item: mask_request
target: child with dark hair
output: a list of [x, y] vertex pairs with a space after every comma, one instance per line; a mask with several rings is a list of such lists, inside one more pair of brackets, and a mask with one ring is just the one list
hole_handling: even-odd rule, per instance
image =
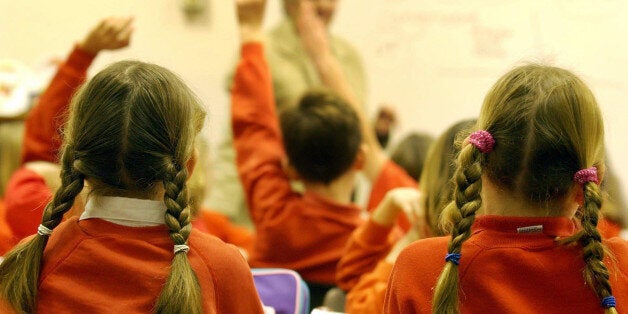
[[[322, 82], [336, 92], [322, 91], [310, 92], [303, 96], [298, 104], [283, 111], [280, 120], [275, 110], [270, 73], [264, 54], [264, 48], [260, 42], [264, 0], [243, 1], [239, 12], [240, 34], [242, 42], [240, 62], [236, 71], [232, 93], [232, 122], [239, 174], [243, 185], [251, 216], [256, 228], [256, 236], [249, 260], [251, 267], [279, 267], [297, 270], [310, 286], [313, 306], [319, 305], [326, 291], [335, 285], [335, 270], [345, 244], [352, 231], [363, 222], [361, 209], [350, 202], [357, 172], [362, 169], [375, 181], [375, 190], [416, 184], [403, 170], [388, 160], [377, 143], [372, 128], [364, 124], [363, 113], [357, 109], [355, 98], [325, 40], [325, 29], [313, 15], [311, 8], [302, 10], [298, 24], [306, 49], [314, 60]], [[291, 178], [301, 180], [306, 188], [304, 194], [294, 192], [290, 185]], [[301, 1], [302, 6], [313, 5], [308, 1]], [[362, 143], [369, 147], [368, 154]]]
[[[478, 121], [477, 130], [465, 139], [456, 163], [454, 198], [443, 213], [451, 233], [450, 237], [423, 239], [408, 246], [397, 259], [388, 285], [384, 313], [459, 313], [543, 312], [548, 313], [615, 313], [628, 311], [628, 243], [620, 238], [602, 239], [597, 227], [602, 199], [599, 184], [604, 176], [604, 127], [601, 112], [591, 91], [577, 76], [563, 69], [539, 65], [526, 65], [515, 68], [500, 78], [486, 96]], [[578, 210], [580, 224], [572, 220]]]
[[279, 120], [283, 142], [290, 165], [294, 167], [295, 173], [303, 182], [312, 183], [316, 182], [328, 185], [343, 175], [353, 166], [358, 158], [364, 158], [364, 152], [360, 151], [362, 142], [359, 119], [352, 107], [339, 97], [327, 91], [307, 92], [296, 106], [289, 107], [282, 111]]
[[[72, 99], [69, 119], [64, 131], [60, 162], [61, 182], [52, 200], [45, 208], [37, 233], [11, 250], [0, 265], [0, 308], [4, 311], [10, 308], [18, 312], [72, 312], [243, 313], [261, 313], [262, 309], [246, 262], [237, 249], [211, 236], [192, 230], [186, 180], [195, 166], [195, 140], [204, 123], [205, 112], [196, 97], [178, 76], [163, 67], [136, 61], [122, 61], [108, 66], [82, 87]], [[88, 192], [84, 213], [61, 222], [85, 187]], [[112, 24], [127, 30], [130, 21], [122, 20]], [[116, 34], [115, 29], [104, 34]]]

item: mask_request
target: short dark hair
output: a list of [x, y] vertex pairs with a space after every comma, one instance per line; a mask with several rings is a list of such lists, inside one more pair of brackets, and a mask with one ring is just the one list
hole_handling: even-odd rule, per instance
[[350, 168], [355, 160], [361, 143], [362, 137], [359, 118], [351, 106], [341, 98], [328, 91], [323, 90], [309, 91], [301, 98], [297, 105], [286, 108], [281, 114], [280, 119], [284, 145], [290, 162], [302, 178], [307, 181], [327, 184], [340, 176]]

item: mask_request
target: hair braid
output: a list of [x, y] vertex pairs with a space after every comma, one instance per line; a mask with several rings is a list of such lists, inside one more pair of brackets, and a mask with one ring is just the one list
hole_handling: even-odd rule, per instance
[[[612, 291], [609, 280], [610, 275], [608, 269], [603, 262], [604, 256], [604, 248], [601, 241], [601, 237], [597, 227], [602, 200], [599, 187], [596, 183], [592, 182], [584, 183], [584, 203], [581, 221], [582, 227], [582, 231], [579, 240], [583, 248], [583, 258], [585, 262], [584, 277], [588, 285], [593, 289], [600, 300], [612, 295]], [[616, 313], [615, 307], [607, 308], [605, 313]]]
[[[8, 254], [0, 265], [0, 285], [3, 298], [11, 304], [18, 313], [31, 313], [35, 311], [37, 295], [38, 280], [43, 252], [48, 240], [48, 236], [36, 234], [31, 240], [17, 246]], [[52, 230], [60, 223], [65, 213], [72, 208], [75, 197], [82, 191], [84, 175], [72, 169], [70, 148], [66, 148], [62, 160], [62, 169], [61, 174], [62, 184], [56, 192], [52, 201], [45, 208], [42, 219], [42, 225]]]
[[[175, 254], [168, 279], [157, 301], [155, 308], [157, 313], [202, 313], [200, 286], [185, 252], [179, 252]], [[170, 236], [176, 245], [185, 245], [192, 228], [190, 221], [190, 208], [188, 201], [186, 182], [188, 174], [187, 170], [184, 166], [179, 169], [171, 162], [163, 182], [165, 190], [164, 199], [167, 209], [165, 216], [165, 220], [166, 224], [170, 230]]]
[[69, 153], [70, 149], [68, 147], [62, 158], [61, 181], [62, 184], [55, 194], [53, 200], [46, 208], [42, 217], [42, 225], [43, 225], [50, 229], [54, 229], [61, 221], [65, 213], [72, 208], [76, 197], [83, 189], [85, 176], [81, 172], [76, 169], [81, 167], [77, 165], [82, 162], [73, 159], [73, 154]]
[[166, 215], [166, 223], [170, 230], [170, 236], [176, 245], [185, 244], [191, 230], [189, 209], [188, 202], [187, 188], [185, 184], [187, 177], [187, 169], [184, 167], [179, 170], [173, 169], [176, 167], [172, 167], [174, 172], [177, 172], [172, 176], [167, 176], [163, 183], [165, 190], [164, 200], [167, 208]]
[[[448, 254], [461, 253], [462, 244], [471, 236], [471, 227], [474, 221], [476, 211], [481, 207], [481, 165], [482, 153], [472, 145], [467, 144], [461, 150], [458, 159], [458, 166], [453, 177], [455, 183], [454, 200], [449, 206], [449, 211], [457, 211], [457, 214], [451, 214], [452, 222], [451, 239], [448, 246]], [[458, 313], [458, 270], [457, 263], [450, 261], [446, 264], [439, 278], [435, 289], [433, 301], [433, 313]]]

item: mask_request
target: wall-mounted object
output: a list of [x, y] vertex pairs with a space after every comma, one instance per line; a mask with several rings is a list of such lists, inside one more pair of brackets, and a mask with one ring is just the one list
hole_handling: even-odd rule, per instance
[[207, 5], [207, 0], [181, 0], [181, 7], [185, 14], [189, 16], [198, 15], [202, 14], [206, 9]]

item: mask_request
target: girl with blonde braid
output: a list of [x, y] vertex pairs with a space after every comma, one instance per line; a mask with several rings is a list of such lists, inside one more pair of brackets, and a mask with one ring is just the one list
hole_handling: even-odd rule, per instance
[[[109, 66], [84, 85], [72, 100], [69, 120], [65, 130], [61, 160], [61, 185], [44, 211], [38, 233], [9, 252], [0, 266], [0, 307], [3, 313], [9, 308], [18, 313], [116, 312], [121, 313], [261, 313], [262, 309], [247, 264], [237, 249], [211, 236], [192, 230], [186, 181], [195, 164], [194, 141], [204, 122], [205, 113], [196, 97], [176, 75], [161, 66], [134, 61], [123, 61]], [[88, 186], [90, 191], [83, 215], [60, 222], [84, 187]]]
[[[385, 313], [579, 313], [615, 313], [628, 311], [628, 243], [618, 238], [602, 240], [596, 227], [601, 203], [599, 183], [604, 175], [604, 129], [601, 112], [591, 91], [577, 76], [563, 69], [538, 65], [526, 65], [514, 69], [499, 79], [486, 96], [477, 125], [478, 130], [465, 139], [457, 160], [457, 168], [453, 178], [455, 187], [454, 200], [443, 212], [452, 236], [420, 240], [407, 247], [397, 259], [388, 285], [384, 309]], [[580, 223], [572, 218], [581, 206]]]

